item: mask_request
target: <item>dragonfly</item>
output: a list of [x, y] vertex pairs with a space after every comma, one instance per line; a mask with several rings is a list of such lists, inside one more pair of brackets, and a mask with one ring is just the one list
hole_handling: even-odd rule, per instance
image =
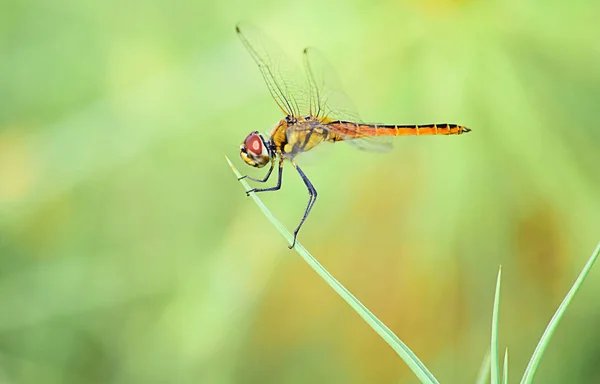
[[254, 178], [247, 175], [239, 178], [261, 183], [267, 183], [277, 163], [278, 169], [278, 178], [275, 186], [266, 188], [255, 188], [248, 190], [245, 194], [280, 190], [282, 183], [283, 165], [286, 160], [290, 162], [302, 179], [308, 191], [309, 199], [303, 215], [293, 234], [293, 241], [289, 248], [295, 247], [298, 234], [310, 213], [317, 199], [317, 192], [312, 183], [295, 161], [297, 156], [312, 149], [323, 142], [335, 143], [342, 141], [364, 150], [386, 151], [391, 148], [391, 138], [396, 136], [419, 135], [458, 135], [470, 132], [469, 128], [461, 125], [444, 123], [419, 125], [375, 124], [366, 123], [361, 120], [352, 103], [343, 90], [339, 80], [332, 67], [321, 52], [314, 48], [303, 49], [303, 61], [306, 77], [302, 76], [278, 45], [255, 26], [245, 22], [236, 24], [237, 35], [258, 66], [263, 78], [272, 97], [285, 116], [275, 124], [267, 136], [256, 130], [248, 134], [240, 146], [240, 156], [245, 163], [256, 168], [262, 168], [270, 164], [269, 170], [262, 179]]

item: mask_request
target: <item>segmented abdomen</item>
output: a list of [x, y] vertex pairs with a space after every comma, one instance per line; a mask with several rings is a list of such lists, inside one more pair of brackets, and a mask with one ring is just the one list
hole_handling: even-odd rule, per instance
[[358, 138], [363, 137], [386, 136], [426, 135], [455, 135], [470, 132], [469, 128], [460, 125], [443, 123], [439, 124], [413, 125], [389, 125], [367, 124], [362, 124], [344, 121], [334, 121], [327, 124], [328, 127], [343, 138]]

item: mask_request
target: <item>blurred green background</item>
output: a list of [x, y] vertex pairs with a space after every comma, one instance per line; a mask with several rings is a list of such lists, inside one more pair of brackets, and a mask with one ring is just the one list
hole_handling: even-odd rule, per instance
[[[443, 383], [472, 383], [489, 343], [493, 293], [498, 265], [504, 265], [499, 342], [510, 349], [511, 379], [521, 375], [546, 324], [600, 238], [599, 106], [600, 102], [600, 4], [596, 1], [314, 1], [199, 2], [167, 1], [64, 1], [3, 0], [0, 6], [0, 383], [413, 383], [417, 380], [392, 350], [293, 252], [245, 193], [222, 157], [226, 153], [242, 171], [258, 177], [265, 172], [247, 167], [238, 157], [239, 142], [252, 130], [267, 131], [281, 116], [249, 54], [237, 38], [233, 27], [242, 18], [258, 26], [297, 61], [304, 46], [315, 46], [326, 52], [365, 121], [388, 123], [460, 123], [474, 129], [468, 136], [396, 139], [393, 153], [364, 153], [342, 143], [299, 161], [320, 193], [299, 240], [344, 284], [414, 350]], [[552, 341], [536, 378], [539, 383], [600, 383], [600, 270], [591, 273]], [[307, 194], [303, 183], [288, 163], [281, 192], [260, 196], [289, 229], [294, 229], [305, 207]]]

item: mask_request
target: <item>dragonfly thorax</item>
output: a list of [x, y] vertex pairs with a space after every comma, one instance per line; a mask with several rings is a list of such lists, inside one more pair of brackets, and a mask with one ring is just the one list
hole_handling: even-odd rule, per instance
[[273, 153], [269, 141], [266, 140], [264, 136], [257, 131], [253, 131], [248, 135], [240, 146], [240, 157], [249, 165], [259, 168], [263, 167], [270, 162]]

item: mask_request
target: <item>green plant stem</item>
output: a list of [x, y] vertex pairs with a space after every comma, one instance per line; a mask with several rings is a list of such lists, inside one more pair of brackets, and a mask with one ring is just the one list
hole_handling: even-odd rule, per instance
[[491, 349], [490, 353], [491, 359], [491, 384], [499, 384], [500, 378], [499, 368], [498, 345], [498, 328], [499, 306], [500, 299], [501, 277], [502, 271], [500, 266], [497, 277], [497, 283], [495, 292], [493, 312], [492, 322], [491, 343]]
[[503, 370], [502, 383], [504, 384], [508, 384], [508, 348], [506, 348], [505, 351], [503, 366]]
[[[437, 379], [407, 346], [382, 322], [372, 313], [319, 263], [299, 242], [296, 242], [294, 249], [311, 268], [340, 296], [346, 301], [371, 328], [401, 357], [420, 380], [424, 383], [438, 384]], [[249, 193], [252, 198], [266, 217], [277, 229], [287, 241], [291, 244], [293, 239], [292, 235], [275, 217], [256, 195], [255, 193]], [[226, 157], [228, 163], [238, 179], [242, 176], [228, 158]], [[251, 189], [248, 183], [243, 178], [240, 181], [247, 192]]]
[[524, 373], [521, 383], [526, 384], [532, 383], [534, 377], [543, 354], [549, 343], [551, 338], [567, 308], [573, 298], [580, 288], [587, 275], [600, 254], [600, 243], [599, 243], [571, 288], [550, 321], [541, 338], [536, 348]]
[[477, 384], [484, 384], [488, 382], [488, 378], [490, 377], [490, 367], [491, 363], [490, 354], [490, 349], [488, 349], [485, 356], [483, 360], [479, 371], [475, 382]]

